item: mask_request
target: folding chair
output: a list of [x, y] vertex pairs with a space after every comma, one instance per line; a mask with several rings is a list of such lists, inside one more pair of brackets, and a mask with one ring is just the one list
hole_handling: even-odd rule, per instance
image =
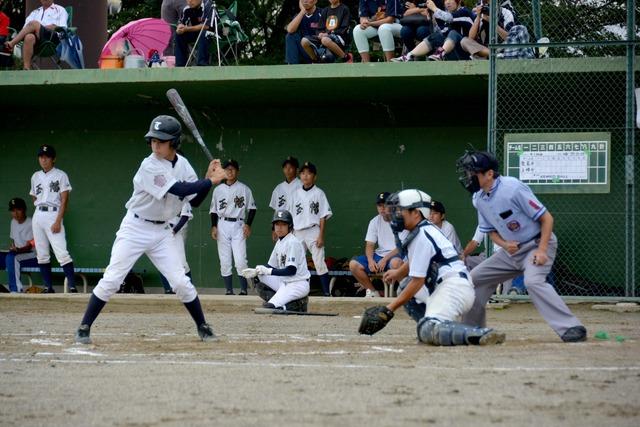
[[218, 15], [219, 35], [218, 45], [215, 40], [215, 33], [211, 31], [207, 31], [207, 37], [213, 38], [210, 44], [210, 50], [212, 58], [217, 58], [217, 49], [219, 43], [220, 54], [225, 65], [230, 65], [232, 60], [238, 66], [240, 52], [242, 45], [250, 39], [242, 29], [240, 24], [237, 19], [237, 1], [234, 1], [228, 8], [221, 10], [217, 10]]
[[[37, 59], [50, 58], [54, 64], [58, 69], [62, 69], [61, 61], [57, 53], [57, 49], [58, 43], [48, 40], [39, 42], [38, 48], [34, 52], [32, 60], [32, 66], [37, 69], [38, 67], [35, 61]], [[73, 6], [66, 6], [65, 9], [68, 15], [67, 28], [57, 28], [56, 31], [63, 31], [70, 35], [75, 35], [77, 31], [77, 27], [72, 27], [73, 10]]]

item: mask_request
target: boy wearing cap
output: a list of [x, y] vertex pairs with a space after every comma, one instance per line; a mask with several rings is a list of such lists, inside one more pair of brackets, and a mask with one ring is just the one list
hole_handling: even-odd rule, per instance
[[20, 278], [20, 267], [37, 267], [36, 253], [33, 248], [33, 239], [32, 222], [31, 218], [27, 217], [27, 212], [26, 202], [20, 198], [12, 198], [9, 203], [9, 208], [12, 218], [10, 226], [10, 236], [11, 242], [9, 251], [5, 253], [5, 260], [9, 283], [10, 292], [23, 292], [23, 287]]
[[45, 144], [40, 147], [38, 154], [38, 159], [41, 169], [32, 175], [30, 192], [35, 208], [32, 225], [38, 263], [46, 287], [43, 293], [53, 293], [50, 256], [50, 245], [66, 277], [69, 291], [73, 293], [77, 293], [74, 281], [74, 270], [73, 261], [67, 249], [65, 229], [63, 222], [63, 218], [67, 210], [69, 194], [72, 188], [66, 173], [55, 167], [56, 152], [53, 146]]
[[328, 268], [325, 261], [324, 241], [326, 221], [332, 216], [331, 208], [324, 192], [315, 185], [317, 172], [316, 166], [310, 162], [305, 162], [300, 171], [301, 187], [293, 193], [288, 210], [293, 215], [294, 227], [294, 234], [303, 244], [306, 250], [310, 251], [315, 266], [316, 272], [320, 279], [324, 296], [330, 296], [330, 279], [328, 273]]
[[226, 289], [226, 295], [234, 295], [232, 280], [232, 260], [235, 264], [241, 286], [240, 295], [247, 295], [247, 281], [242, 275], [242, 270], [247, 269], [246, 240], [251, 235], [251, 225], [254, 219], [256, 211], [256, 205], [251, 191], [248, 186], [238, 181], [239, 165], [236, 160], [228, 159], [222, 164], [226, 174], [226, 180], [214, 190], [210, 207], [211, 221], [211, 238], [217, 241], [217, 246], [221, 273]]
[[365, 255], [361, 255], [353, 258], [349, 264], [349, 269], [360, 285], [366, 287], [366, 296], [371, 297], [380, 297], [379, 293], [375, 288], [369, 277], [370, 274], [382, 273], [390, 268], [394, 269], [399, 267], [403, 263], [397, 252], [395, 240], [390, 224], [390, 217], [386, 214], [385, 203], [390, 193], [384, 192], [378, 194], [376, 198], [376, 206], [378, 213], [369, 223], [365, 239]]
[[441, 202], [433, 200], [431, 206], [429, 220], [440, 229], [447, 239], [451, 242], [458, 253], [462, 253], [463, 249], [460, 241], [453, 225], [445, 219], [445, 207]]
[[[275, 187], [272, 193], [269, 205], [274, 211], [286, 209], [293, 193], [303, 185], [298, 177], [297, 178], [299, 165], [298, 161], [295, 157], [289, 156], [282, 162], [282, 171], [286, 179]], [[272, 235], [273, 240], [276, 241], [275, 231]]]

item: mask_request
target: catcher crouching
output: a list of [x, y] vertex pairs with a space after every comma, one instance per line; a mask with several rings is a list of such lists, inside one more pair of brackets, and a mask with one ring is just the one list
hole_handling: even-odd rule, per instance
[[[438, 228], [427, 220], [430, 212], [431, 200], [430, 196], [419, 190], [411, 189], [392, 194], [385, 203], [391, 216], [391, 226], [395, 234], [406, 230], [410, 232], [402, 244], [402, 251], [406, 250], [409, 280], [399, 296], [386, 306], [371, 307], [364, 312], [359, 330], [361, 334], [372, 335], [385, 327], [394, 316], [395, 310], [404, 305], [412, 306], [408, 310], [417, 322], [417, 335], [420, 342], [438, 346], [499, 344], [505, 341], [505, 334], [490, 328], [473, 327], [460, 323], [459, 319], [472, 307], [475, 297], [474, 290], [470, 275], [451, 242], [447, 240]], [[429, 298], [423, 318], [415, 317], [416, 294], [425, 287], [425, 279], [433, 277], [435, 288]]]

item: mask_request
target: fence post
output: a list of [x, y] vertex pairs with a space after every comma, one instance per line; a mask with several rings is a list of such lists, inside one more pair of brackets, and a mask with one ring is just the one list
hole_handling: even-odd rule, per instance
[[626, 81], [626, 112], [625, 165], [626, 203], [625, 226], [626, 263], [625, 270], [625, 297], [635, 297], [635, 262], [636, 258], [635, 237], [635, 186], [634, 182], [635, 170], [634, 160], [635, 156], [634, 148], [635, 132], [634, 96], [635, 88], [635, 45], [636, 41], [634, 7], [635, 1], [627, 0], [627, 39], [626, 58], [627, 62]]

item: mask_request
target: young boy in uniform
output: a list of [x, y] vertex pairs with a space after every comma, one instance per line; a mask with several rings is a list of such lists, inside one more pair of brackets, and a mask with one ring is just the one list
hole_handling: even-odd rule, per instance
[[67, 249], [66, 236], [63, 218], [67, 210], [69, 193], [72, 189], [67, 174], [61, 170], [55, 167], [56, 157], [56, 151], [53, 146], [45, 144], [41, 146], [38, 152], [38, 159], [41, 170], [34, 173], [31, 179], [31, 187], [30, 191], [35, 207], [32, 225], [37, 257], [42, 277], [46, 287], [43, 293], [54, 293], [52, 280], [49, 245], [51, 246], [57, 259], [65, 274], [70, 292], [77, 293], [74, 281], [74, 270], [73, 261]]
[[330, 296], [330, 279], [328, 273], [328, 268], [325, 261], [325, 230], [326, 222], [332, 215], [331, 209], [325, 193], [315, 185], [317, 170], [316, 166], [310, 162], [305, 162], [300, 171], [300, 178], [303, 186], [294, 192], [288, 208], [293, 217], [295, 235], [311, 253], [315, 268], [321, 282], [324, 296]]
[[10, 226], [10, 236], [11, 242], [9, 250], [6, 254], [5, 260], [10, 292], [23, 292], [23, 287], [20, 278], [20, 270], [21, 266], [35, 267], [38, 265], [36, 259], [36, 254], [33, 247], [33, 239], [32, 220], [27, 215], [27, 211], [26, 202], [20, 198], [12, 198], [9, 203], [9, 208], [12, 218]]
[[[280, 210], [286, 210], [293, 192], [302, 187], [302, 183], [298, 177], [298, 171], [299, 165], [298, 161], [295, 157], [289, 156], [282, 162], [282, 170], [285, 177], [285, 180], [276, 186], [273, 191], [269, 205], [274, 211], [274, 213]], [[272, 237], [275, 243], [277, 238], [274, 231]]]
[[293, 234], [293, 219], [291, 213], [285, 210], [278, 210], [274, 215], [272, 222], [275, 233], [278, 239], [272, 252], [267, 265], [259, 265], [252, 269], [243, 269], [243, 275], [248, 279], [252, 279], [257, 276], [259, 281], [256, 286], [259, 296], [265, 301], [263, 308], [281, 308], [286, 310], [306, 312], [308, 300], [310, 274], [307, 267], [304, 248], [302, 244]]
[[214, 190], [210, 208], [211, 220], [211, 238], [217, 241], [217, 246], [220, 263], [221, 274], [226, 288], [226, 295], [233, 295], [232, 272], [232, 261], [235, 260], [235, 264], [241, 286], [240, 295], [247, 295], [247, 281], [240, 273], [247, 268], [246, 239], [251, 235], [251, 226], [256, 213], [256, 205], [251, 191], [248, 186], [238, 181], [239, 165], [236, 160], [228, 159], [223, 165], [226, 175], [225, 183]]
[[154, 118], [145, 137], [152, 148], [152, 154], [143, 160], [133, 179], [134, 192], [126, 204], [127, 212], [119, 228], [111, 253], [111, 259], [103, 277], [93, 291], [81, 324], [76, 333], [76, 343], [91, 344], [90, 327], [112, 295], [118, 291], [125, 277], [140, 256], [146, 254], [153, 264], [168, 280], [173, 290], [189, 312], [196, 324], [198, 334], [203, 341], [215, 340], [216, 336], [206, 322], [197, 293], [181, 262], [173, 232], [168, 222], [179, 214], [187, 196], [195, 195], [189, 202], [196, 207], [204, 200], [213, 184], [219, 183], [225, 176], [218, 159], [210, 162], [205, 179], [192, 182], [183, 181], [178, 177], [195, 174], [187, 159], [176, 153], [181, 134], [181, 125], [174, 117], [162, 115]]

